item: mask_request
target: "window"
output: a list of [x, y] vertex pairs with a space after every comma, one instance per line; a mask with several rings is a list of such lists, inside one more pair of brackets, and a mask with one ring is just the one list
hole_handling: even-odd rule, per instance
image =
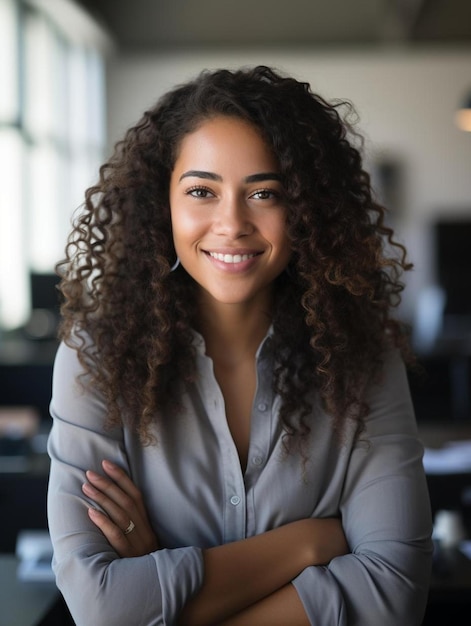
[[[0, 188], [0, 328], [13, 329], [25, 323], [30, 315], [30, 272], [53, 272], [55, 264], [62, 257], [73, 213], [82, 204], [85, 188], [93, 184], [103, 155], [105, 140], [104, 58], [107, 41], [96, 36], [97, 28], [88, 16], [80, 15], [81, 20], [77, 20], [77, 6], [67, 0], [46, 3], [39, 0], [0, 0], [0, 74], [3, 80], [0, 95], [0, 170], [2, 179]], [[48, 6], [55, 10], [54, 15], [46, 10]], [[59, 3], [63, 11], [56, 11]], [[95, 36], [91, 37], [89, 27]]]

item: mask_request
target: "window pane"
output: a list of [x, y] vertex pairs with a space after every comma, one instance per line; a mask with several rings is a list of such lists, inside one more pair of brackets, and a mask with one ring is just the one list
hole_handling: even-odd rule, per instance
[[104, 85], [105, 81], [103, 61], [98, 53], [80, 46], [70, 46], [68, 57], [68, 90], [70, 95], [69, 102], [69, 118], [70, 138], [71, 144], [91, 147], [101, 153], [105, 140], [105, 123], [104, 114], [105, 108]]
[[60, 92], [57, 88], [57, 60], [60, 56], [60, 47], [58, 39], [46, 19], [36, 12], [26, 14], [24, 26], [25, 66], [25, 103], [24, 118], [27, 131], [36, 139], [54, 136], [57, 125], [57, 120], [61, 118], [57, 107], [61, 100], [59, 96]]
[[2, 174], [2, 183], [0, 187], [0, 325], [4, 328], [14, 328], [19, 326], [27, 320], [29, 313], [29, 299], [28, 266], [26, 256], [26, 251], [24, 210], [23, 183], [21, 177], [23, 158], [23, 147], [21, 137], [17, 131], [11, 129], [0, 131], [0, 170]]
[[0, 0], [0, 75], [1, 79], [0, 100], [0, 122], [7, 123], [11, 123], [16, 121], [18, 117], [18, 78], [19, 74], [18, 61], [17, 35], [18, 31], [18, 17], [16, 3], [12, 0]]
[[60, 222], [59, 218], [64, 192], [65, 183], [64, 178], [65, 162], [58, 155], [56, 150], [49, 144], [43, 143], [32, 148], [29, 153], [30, 167], [30, 181], [28, 197], [28, 228], [30, 243], [29, 247], [30, 253], [29, 261], [32, 269], [39, 272], [46, 271], [51, 271], [63, 252], [64, 244], [63, 234], [60, 230]]
[[86, 56], [81, 48], [77, 46], [71, 46], [69, 50], [68, 61], [68, 74], [69, 80], [67, 85], [69, 93], [69, 139], [72, 145], [85, 145], [88, 138], [88, 101], [90, 94], [88, 93]]
[[70, 230], [70, 216], [74, 210], [84, 203], [84, 193], [86, 189], [97, 182], [98, 170], [102, 160], [105, 140], [104, 89], [104, 70], [102, 57], [96, 52], [81, 46], [75, 45], [69, 47], [68, 58], [68, 90], [70, 94], [69, 103], [69, 151], [70, 155], [69, 204], [70, 212], [63, 213], [67, 219], [67, 230]]
[[90, 95], [89, 106], [89, 123], [90, 143], [101, 160], [106, 134], [105, 121], [105, 70], [103, 58], [96, 51], [89, 50], [87, 56], [88, 78], [88, 90]]

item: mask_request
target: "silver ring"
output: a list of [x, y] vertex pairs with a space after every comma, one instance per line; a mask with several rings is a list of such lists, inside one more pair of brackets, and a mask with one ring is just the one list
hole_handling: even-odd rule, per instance
[[130, 533], [134, 530], [135, 526], [135, 525], [131, 519], [128, 526], [123, 532], [126, 535]]

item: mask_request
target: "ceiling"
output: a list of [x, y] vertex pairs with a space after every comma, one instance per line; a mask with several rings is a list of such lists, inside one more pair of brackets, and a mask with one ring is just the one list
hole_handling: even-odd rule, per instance
[[382, 45], [389, 43], [399, 43], [408, 45], [427, 44], [471, 45], [471, 0], [202, 0], [76, 0], [110, 33], [118, 49], [124, 51], [151, 51], [181, 48], [199, 48], [285, 47], [304, 46], [325, 47]]

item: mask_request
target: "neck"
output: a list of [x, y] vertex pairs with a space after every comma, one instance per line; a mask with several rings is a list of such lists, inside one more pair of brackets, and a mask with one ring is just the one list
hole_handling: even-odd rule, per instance
[[205, 340], [207, 354], [215, 361], [235, 364], [249, 355], [255, 357], [256, 352], [270, 325], [272, 308], [271, 301], [262, 303], [222, 304], [213, 301], [209, 304], [205, 299], [204, 306], [201, 304], [198, 322], [198, 328]]

